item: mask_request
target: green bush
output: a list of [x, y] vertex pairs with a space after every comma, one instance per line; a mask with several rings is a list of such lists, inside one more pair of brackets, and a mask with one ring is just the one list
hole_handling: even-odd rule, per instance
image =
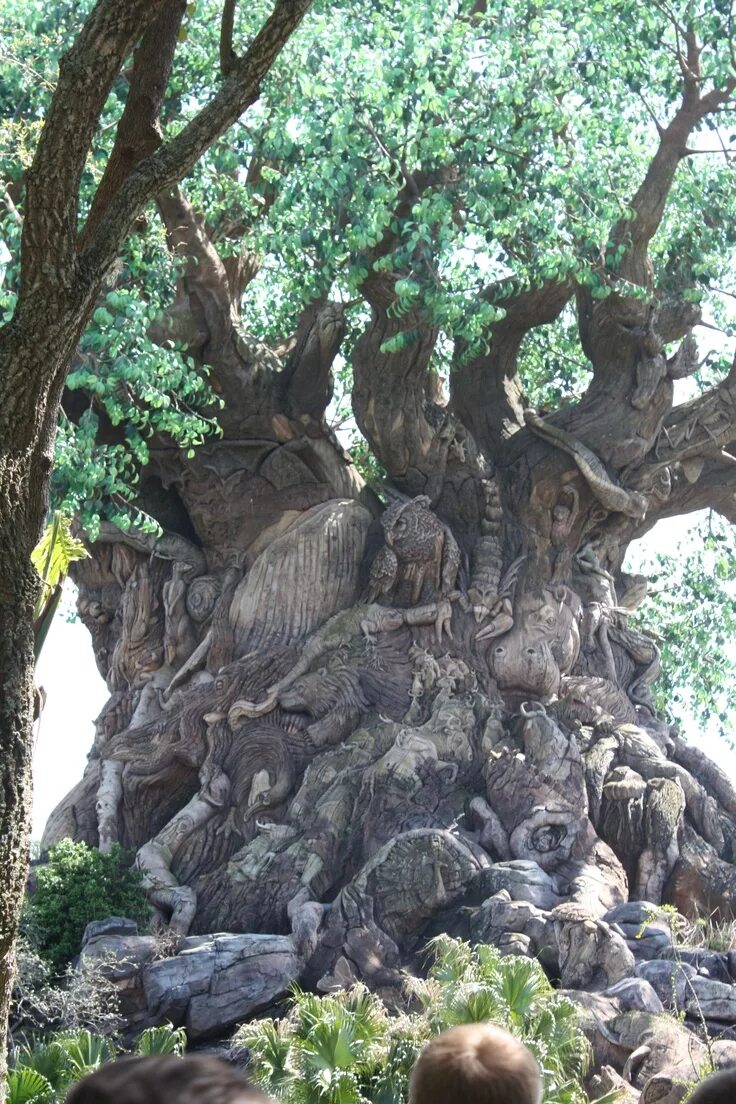
[[115, 845], [109, 854], [103, 854], [96, 849], [66, 839], [50, 849], [48, 862], [37, 870], [35, 891], [29, 903], [29, 918], [37, 938], [39, 949], [57, 970], [61, 970], [79, 951], [84, 930], [89, 921], [115, 915], [127, 917], [141, 923], [148, 921], [149, 913], [139, 874], [126, 863], [124, 853]]
[[287, 1104], [404, 1104], [409, 1074], [422, 1047], [436, 1034], [459, 1023], [490, 1021], [505, 1027], [531, 1048], [544, 1074], [544, 1104], [583, 1104], [588, 1100], [580, 1081], [590, 1054], [574, 1005], [554, 992], [540, 965], [532, 959], [502, 956], [491, 946], [472, 947], [443, 935], [430, 944], [434, 960], [426, 980], [407, 978], [408, 994], [420, 1010], [393, 1017], [379, 998], [360, 986], [321, 998], [295, 990], [289, 1014], [281, 1020], [266, 1020], [245, 1025], [235, 1034], [235, 1044], [247, 1047], [252, 1055], [252, 1075], [263, 1089]]
[[[12, 1057], [8, 1080], [8, 1095], [6, 1104], [60, 1104], [72, 1084], [119, 1056], [112, 1041], [84, 1029], [71, 1032], [57, 1033], [45, 1042], [16, 1051]], [[170, 1054], [183, 1055], [186, 1041], [183, 1029], [174, 1029], [170, 1023], [147, 1029], [140, 1037], [134, 1052], [139, 1055]]]

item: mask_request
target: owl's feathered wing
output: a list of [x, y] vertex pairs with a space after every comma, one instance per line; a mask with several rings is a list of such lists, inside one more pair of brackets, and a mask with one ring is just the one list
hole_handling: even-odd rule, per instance
[[398, 558], [391, 547], [384, 545], [377, 554], [371, 566], [369, 576], [367, 601], [371, 603], [389, 594], [396, 582], [398, 567]]

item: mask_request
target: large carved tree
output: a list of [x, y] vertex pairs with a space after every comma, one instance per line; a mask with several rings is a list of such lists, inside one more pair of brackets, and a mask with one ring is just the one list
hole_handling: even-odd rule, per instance
[[[701, 367], [693, 336], [704, 288], [727, 267], [732, 234], [721, 219], [733, 198], [730, 167], [690, 153], [704, 129], [723, 142], [735, 87], [725, 20], [639, 5], [514, 4], [487, 13], [483, 4], [377, 6], [370, 24], [351, 6], [330, 11], [281, 84], [270, 87], [261, 116], [186, 187], [159, 189], [155, 202], [178, 279], [166, 314], [149, 329], [149, 340], [174, 342], [208, 378], [219, 400], [219, 434], [190, 454], [161, 432], [150, 439], [134, 504], [160, 524], [161, 536], [105, 522], [78, 572], [81, 611], [110, 690], [85, 776], [48, 822], [46, 843], [68, 834], [106, 849], [116, 840], [135, 849], [156, 911], [177, 931], [296, 932], [306, 980], [324, 986], [355, 977], [386, 985], [433, 926], [457, 923], [456, 907], [508, 887], [512, 899], [558, 906], [559, 948], [576, 943], [566, 930], [631, 898], [734, 913], [736, 793], [723, 773], [682, 740], [656, 712], [651, 692], [660, 663], [655, 641], [630, 622], [646, 583], [621, 571], [627, 547], [659, 519], [709, 506], [734, 520], [736, 371], [722, 371], [702, 393], [675, 403], [675, 385]], [[387, 478], [384, 504], [367, 487], [328, 423], [335, 370], [351, 395], [355, 422]], [[493, 923], [495, 936], [541, 952], [539, 930], [507, 912]], [[554, 385], [563, 396], [556, 408], [531, 399]], [[102, 351], [91, 364], [96, 378], [115, 372]], [[81, 418], [77, 391], [64, 402], [71, 421]]]

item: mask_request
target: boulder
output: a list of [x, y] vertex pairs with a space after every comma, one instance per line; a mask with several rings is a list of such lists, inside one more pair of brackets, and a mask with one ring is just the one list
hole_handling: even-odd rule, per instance
[[560, 975], [560, 983], [564, 988], [583, 989], [604, 989], [633, 974], [635, 964], [633, 955], [623, 938], [604, 921], [598, 918], [584, 906], [569, 902], [558, 906], [550, 913], [558, 948]]
[[540, 909], [548, 911], [562, 902], [563, 898], [557, 891], [558, 887], [553, 877], [541, 868], [537, 863], [530, 860], [518, 859], [494, 864], [487, 870], [482, 872], [484, 885], [487, 886], [487, 896], [491, 896], [503, 890], [507, 890], [512, 901], [526, 901]]
[[183, 938], [176, 953], [160, 958], [160, 942], [155, 937], [135, 934], [135, 924], [113, 918], [89, 925], [80, 956], [80, 964], [94, 964], [116, 983], [123, 1015], [129, 1028], [135, 1030], [167, 1020], [177, 1025], [185, 1025], [191, 1041], [216, 1036], [235, 1024], [268, 1007], [288, 990], [301, 973], [305, 959], [298, 953], [295, 936], [226, 933]]
[[[671, 1015], [629, 1010], [598, 1025], [600, 1040], [594, 1047], [597, 1060], [621, 1069], [624, 1078], [636, 1088], [642, 1090], [642, 1100], [648, 1099], [650, 1104], [659, 1103], [660, 1097], [655, 1093], [662, 1092], [661, 1099], [671, 1104], [678, 1104], [682, 1097], [676, 1095], [675, 1089], [697, 1079], [708, 1057], [706, 1044]], [[627, 1056], [622, 1069], [621, 1055]], [[655, 1081], [651, 1089], [647, 1087], [650, 1080]]]
[[656, 1014], [664, 1011], [663, 1003], [650, 983], [641, 977], [623, 978], [605, 991], [602, 995], [617, 999], [626, 1010], [639, 1010]]
[[703, 1018], [708, 1021], [715, 1020], [725, 1024], [736, 1024], [736, 986], [728, 985], [695, 974], [686, 988], [684, 1005], [686, 1012], [692, 1017]]
[[688, 986], [697, 975], [695, 969], [690, 965], [669, 960], [655, 960], [647, 962], [639, 962], [636, 967], [636, 976], [645, 980], [650, 984], [666, 1009], [681, 1009], [685, 1007], [688, 991]]
[[613, 926], [626, 940], [630, 949], [637, 960], [646, 960], [658, 957], [665, 957], [672, 948], [672, 938], [669, 925], [666, 920], [657, 918], [658, 907], [653, 904], [643, 901], [632, 901], [617, 906], [607, 912], [604, 917], [605, 921]]
[[724, 1069], [736, 1066], [736, 1040], [716, 1040], [711, 1045], [711, 1051], [714, 1063], [717, 1069]]
[[685, 963], [693, 967], [699, 975], [724, 984], [729, 984], [733, 981], [729, 966], [729, 955], [702, 948], [671, 948], [660, 957], [674, 959], [679, 962]]
[[99, 920], [95, 920], [88, 923], [85, 929], [82, 940], [83, 945], [89, 941], [105, 935], [122, 935], [126, 936], [138, 934], [138, 927], [135, 921], [122, 917], [112, 916]]
[[169, 1019], [176, 1024], [185, 1023], [189, 1037], [193, 1040], [215, 1036], [231, 1026], [268, 1007], [287, 991], [300, 974], [302, 963], [295, 951], [291, 937], [259, 934], [219, 934], [196, 946], [186, 948], [174, 957], [152, 963], [143, 971], [143, 985], [151, 1018], [155, 1021]]

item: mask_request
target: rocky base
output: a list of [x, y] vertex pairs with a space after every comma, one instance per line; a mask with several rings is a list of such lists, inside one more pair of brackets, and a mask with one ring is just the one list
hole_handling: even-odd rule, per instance
[[[692, 1082], [702, 1077], [712, 1065], [719, 1068], [736, 1065], [736, 953], [673, 946], [669, 920], [648, 902], [632, 902], [614, 907], [600, 919], [573, 916], [571, 905], [552, 905], [535, 883], [519, 881], [521, 863], [495, 864], [493, 879], [516, 885], [516, 900], [505, 887], [476, 905], [461, 906], [448, 926], [478, 942], [490, 942], [510, 953], [537, 955], [564, 994], [579, 1005], [585, 1032], [591, 1042], [594, 1058], [590, 1087], [595, 1096], [617, 1086], [625, 1091], [624, 1104], [680, 1104]], [[166, 954], [159, 938], [138, 934], [134, 922], [115, 917], [88, 925], [82, 949], [84, 960], [96, 962], [115, 979], [130, 1035], [162, 1021], [185, 1026], [191, 1043], [225, 1036], [234, 1026], [267, 1010], [285, 996], [293, 982], [308, 984], [316, 966], [301, 930], [288, 935], [222, 933], [184, 938]], [[345, 957], [317, 986], [324, 991], [345, 986], [356, 980]], [[399, 1007], [403, 1001], [400, 982], [381, 986], [383, 998]]]

